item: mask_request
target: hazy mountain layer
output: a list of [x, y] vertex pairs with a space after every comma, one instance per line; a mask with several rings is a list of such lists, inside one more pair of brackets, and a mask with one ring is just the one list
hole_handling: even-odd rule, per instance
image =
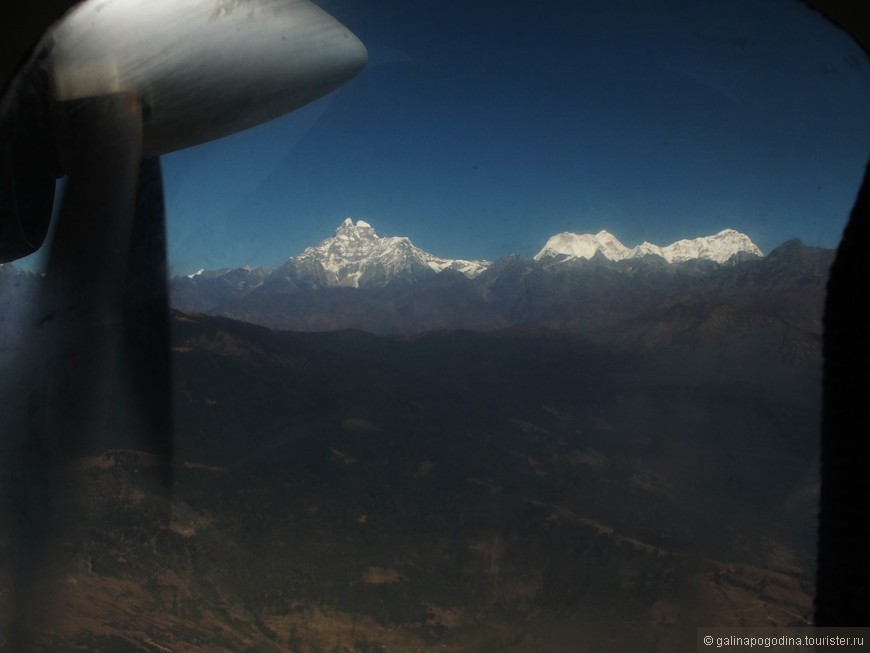
[[785, 244], [764, 258], [748, 255], [744, 261], [733, 256], [728, 266], [700, 259], [671, 264], [656, 256], [620, 260], [546, 257], [536, 261], [515, 256], [498, 260], [472, 278], [448, 268], [437, 275], [430, 270], [418, 278], [394, 279], [385, 285], [355, 288], [318, 286], [303, 283], [296, 267], [276, 271], [255, 284], [248, 283], [253, 272], [236, 271], [210, 276], [206, 274], [173, 280], [173, 304], [179, 308], [222, 315], [274, 328], [304, 331], [321, 331], [355, 328], [381, 334], [426, 332], [437, 329], [493, 330], [514, 326], [544, 326], [587, 334], [665, 311], [675, 318], [679, 306], [697, 305], [693, 310], [709, 310], [719, 299], [729, 306], [740, 298], [757, 303], [762, 315], [792, 310], [787, 304], [773, 299], [767, 311], [761, 301], [772, 288], [790, 294], [798, 312], [809, 303], [814, 307], [819, 303], [833, 251], [805, 247], [797, 241]]

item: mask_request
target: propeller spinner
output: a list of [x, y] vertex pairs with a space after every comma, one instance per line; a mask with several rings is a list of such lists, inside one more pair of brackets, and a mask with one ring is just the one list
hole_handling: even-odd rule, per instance
[[71, 101], [126, 92], [136, 97], [142, 112], [142, 156], [156, 156], [212, 140], [259, 124], [289, 112], [327, 94], [355, 76], [367, 64], [367, 49], [346, 27], [308, 0], [89, 0], [74, 7], [44, 36], [35, 53], [5, 90], [0, 103], [0, 263], [17, 259], [35, 251], [44, 239], [50, 218], [54, 179], [69, 172], [58, 165], [60, 151], [55, 116]]
[[50, 72], [58, 102], [118, 92], [132, 92], [143, 102], [144, 152], [151, 157], [217, 138], [280, 116], [326, 94], [353, 78], [367, 63], [367, 49], [347, 28], [308, 0], [90, 0], [70, 12], [51, 34]]

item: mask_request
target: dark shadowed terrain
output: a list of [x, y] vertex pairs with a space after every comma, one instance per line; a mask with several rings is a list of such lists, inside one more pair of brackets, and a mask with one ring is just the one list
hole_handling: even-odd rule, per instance
[[[177, 462], [171, 521], [164, 524], [153, 462], [110, 426], [109, 448], [75, 462], [82, 489], [75, 531], [62, 543], [45, 651], [134, 651], [361, 652], [380, 651], [527, 652], [691, 650], [697, 625], [802, 625], [811, 618], [818, 455], [821, 307], [830, 252], [790, 243], [764, 258], [705, 270], [584, 264], [567, 273], [508, 259], [453, 297], [498, 318], [481, 330], [419, 328], [383, 336], [352, 329], [320, 333], [281, 332], [221, 317], [178, 312], [173, 315]], [[401, 303], [439, 295], [437, 277], [426, 287], [378, 294], [383, 316], [402, 316]], [[343, 324], [326, 303], [310, 324]], [[370, 310], [376, 298], [357, 295], [358, 306]]]

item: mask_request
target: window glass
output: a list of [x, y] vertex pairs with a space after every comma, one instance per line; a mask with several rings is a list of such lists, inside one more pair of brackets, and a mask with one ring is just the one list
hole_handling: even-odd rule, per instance
[[[147, 647], [252, 652], [690, 650], [699, 626], [802, 626], [811, 623], [817, 523], [822, 310], [827, 272], [861, 178], [870, 141], [868, 63], [860, 48], [806, 7], [792, 2], [414, 2], [321, 0], [368, 47], [368, 67], [337, 91], [264, 125], [162, 156], [170, 278], [174, 479], [169, 500], [160, 486], [156, 461], [132, 437], [144, 392], [127, 380], [109, 384], [100, 444], [75, 458], [77, 519], [65, 530], [45, 597], [54, 601], [40, 629], [41, 645], [116, 650]], [[0, 340], [4, 378], [16, 379], [47, 259], [44, 252], [0, 268]], [[124, 380], [128, 361], [120, 354], [111, 373]], [[0, 610], [13, 615], [9, 594], [0, 593]], [[245, 3], [221, 2], [219, 11], [235, 11]]]

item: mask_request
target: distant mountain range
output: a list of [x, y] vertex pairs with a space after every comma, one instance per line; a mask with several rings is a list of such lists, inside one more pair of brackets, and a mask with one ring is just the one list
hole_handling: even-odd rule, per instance
[[670, 245], [663, 247], [645, 241], [636, 247], [628, 248], [609, 232], [603, 230], [596, 234], [578, 234], [564, 232], [550, 238], [545, 246], [534, 258], [538, 260], [549, 258], [574, 259], [578, 258], [591, 259], [598, 255], [612, 261], [652, 256], [659, 257], [672, 264], [695, 260], [707, 260], [722, 264], [748, 256], [760, 257], [764, 254], [746, 235], [731, 229], [726, 229], [712, 236], [680, 240]]
[[[246, 285], [271, 277], [301, 288], [353, 287], [358, 288], [383, 287], [392, 282], [413, 283], [447, 270], [459, 272], [473, 280], [491, 265], [491, 261], [441, 258], [417, 248], [407, 237], [380, 237], [369, 223], [359, 219], [356, 223], [347, 217], [332, 236], [292, 257], [274, 271], [263, 268], [226, 269], [217, 271], [200, 270], [187, 278], [223, 276], [227, 274]], [[760, 257], [764, 254], [745, 234], [729, 229], [712, 236], [680, 241], [664, 247], [645, 242], [634, 248], [628, 248], [607, 231], [591, 234], [560, 233], [551, 238], [533, 260], [560, 260], [592, 259], [598, 256], [610, 261], [649, 257], [658, 257], [669, 263], [679, 263], [694, 260], [707, 260], [722, 264], [745, 257]]]
[[764, 294], [764, 284], [772, 283], [785, 292], [808, 277], [821, 290], [834, 252], [790, 241], [765, 257], [748, 236], [729, 229], [712, 236], [680, 241], [664, 247], [646, 243], [630, 249], [604, 230], [596, 234], [557, 234], [532, 260], [513, 255], [495, 261], [446, 259], [424, 252], [404, 237], [379, 237], [368, 222], [347, 220], [336, 230], [335, 235], [289, 259], [277, 269], [250, 267], [200, 272], [171, 280], [173, 306], [181, 310], [219, 315], [279, 329], [318, 331], [356, 328], [375, 333], [418, 333], [440, 329], [488, 330], [530, 325], [582, 332], [605, 329], [712, 292], [733, 292], [736, 288]]

